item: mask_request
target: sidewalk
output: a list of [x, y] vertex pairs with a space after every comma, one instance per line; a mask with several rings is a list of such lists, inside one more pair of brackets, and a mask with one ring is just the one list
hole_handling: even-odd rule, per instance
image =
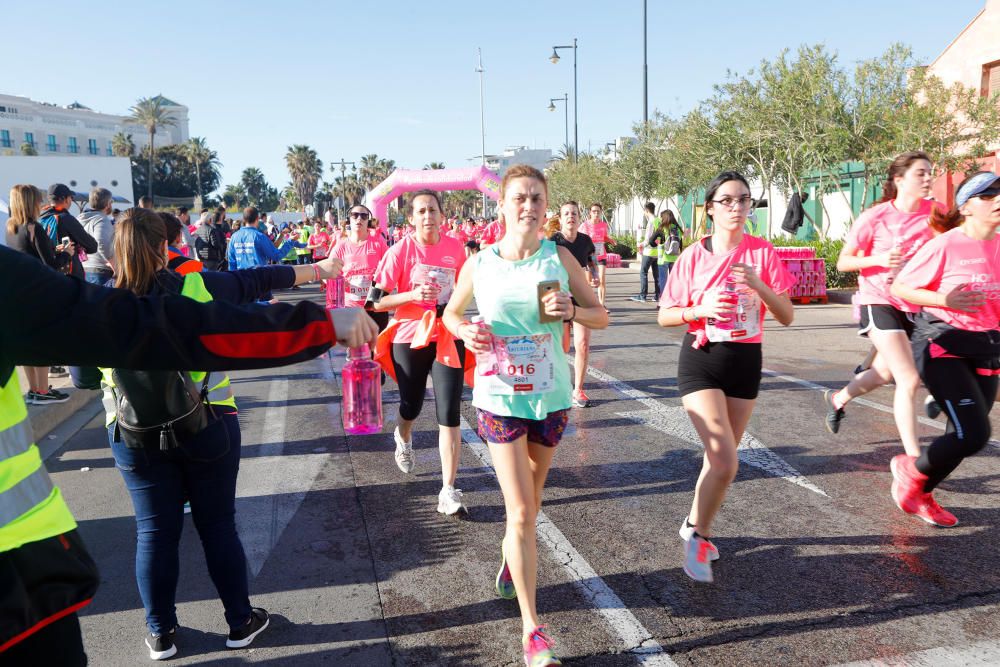
[[[98, 390], [84, 390], [76, 389], [72, 384], [71, 379], [68, 375], [64, 377], [50, 377], [49, 382], [54, 388], [69, 394], [69, 400], [62, 403], [43, 405], [28, 405], [28, 412], [34, 438], [36, 443], [42, 440], [67, 420], [85, 408], [89, 410], [92, 403], [96, 406], [102, 393]], [[18, 366], [17, 371], [23, 395], [28, 389], [28, 382], [22, 368]]]

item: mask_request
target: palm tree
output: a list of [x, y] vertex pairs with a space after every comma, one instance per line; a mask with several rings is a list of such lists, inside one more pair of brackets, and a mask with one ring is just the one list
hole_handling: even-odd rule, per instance
[[199, 200], [203, 198], [201, 175], [201, 168], [216, 170], [221, 164], [217, 157], [217, 153], [209, 148], [205, 139], [201, 137], [193, 137], [184, 144], [183, 149], [184, 156], [196, 168], [197, 190], [197, 195]]
[[247, 193], [242, 183], [227, 185], [223, 193], [223, 200], [227, 206], [233, 206], [237, 208], [244, 206], [247, 202]]
[[263, 174], [258, 168], [252, 167], [248, 167], [242, 173], [240, 182], [246, 192], [248, 199], [252, 205], [259, 206], [266, 193], [269, 186]]
[[361, 164], [359, 172], [359, 177], [362, 184], [366, 191], [370, 191], [381, 182], [385, 178], [380, 178], [380, 160], [376, 154], [369, 154], [361, 157]]
[[365, 188], [361, 181], [357, 172], [353, 172], [342, 177], [335, 177], [333, 185], [330, 189], [330, 193], [335, 197], [342, 197], [347, 208], [361, 203], [365, 193]]
[[306, 145], [294, 145], [289, 147], [285, 157], [286, 162], [300, 205], [304, 207], [307, 204], [312, 202], [322, 174], [323, 165], [315, 150]]
[[112, 152], [114, 156], [123, 157], [132, 157], [135, 152], [135, 145], [131, 134], [127, 134], [123, 132], [117, 132], [112, 139]]
[[148, 190], [147, 194], [152, 200], [153, 190], [153, 164], [155, 155], [154, 140], [157, 128], [175, 125], [176, 122], [166, 105], [167, 100], [161, 95], [150, 98], [140, 98], [130, 110], [130, 115], [128, 119], [144, 126], [149, 134]]
[[432, 170], [445, 169], [445, 164], [441, 162], [430, 162], [423, 167], [424, 170]]

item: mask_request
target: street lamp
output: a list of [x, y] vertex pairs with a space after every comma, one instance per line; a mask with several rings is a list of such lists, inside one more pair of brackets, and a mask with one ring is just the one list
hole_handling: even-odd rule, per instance
[[565, 134], [564, 149], [569, 146], [568, 137], [568, 93], [564, 93], [563, 98], [550, 98], [550, 104], [547, 109], [553, 113], [556, 109], [555, 102], [560, 101], [564, 103], [565, 121]]
[[558, 52], [561, 49], [573, 49], [574, 71], [574, 143], [573, 147], [574, 153], [574, 162], [578, 161], [578, 87], [577, 64], [577, 55], [578, 41], [574, 37], [572, 45], [553, 46], [553, 52], [549, 59], [553, 64], [557, 64], [560, 59]]
[[[481, 163], [484, 168], [486, 164], [485, 155], [485, 118], [484, 95], [484, 76], [485, 70], [482, 64], [482, 60], [481, 47], [478, 50], [478, 65], [475, 71], [479, 74], [480, 84], [481, 131]], [[482, 210], [482, 215], [485, 219], [487, 206], [486, 195], [484, 191], [481, 196]]]
[[341, 225], [346, 217], [346, 199], [344, 189], [346, 174], [346, 165], [350, 164], [352, 167], [356, 167], [356, 163], [352, 161], [346, 161], [342, 158], [339, 162], [335, 161], [331, 163], [331, 167], [336, 164], [340, 164], [341, 176], [342, 180], [341, 185], [342, 192], [340, 197], [343, 209], [338, 209], [338, 213], [340, 214]]

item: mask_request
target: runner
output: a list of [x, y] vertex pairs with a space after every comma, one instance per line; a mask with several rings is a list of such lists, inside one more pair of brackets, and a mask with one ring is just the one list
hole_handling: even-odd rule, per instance
[[[344, 264], [343, 269], [344, 303], [345, 307], [364, 307], [378, 266], [388, 249], [380, 234], [371, 232], [368, 224], [372, 215], [370, 210], [364, 205], [358, 205], [351, 208], [348, 213], [349, 235], [334, 247], [332, 255], [342, 260]], [[377, 324], [381, 333], [388, 324], [389, 316], [387, 312], [376, 312], [369, 310], [368, 313]], [[337, 281], [328, 281], [327, 286], [327, 307], [332, 308], [334, 304], [334, 289]]]
[[314, 260], [317, 261], [324, 259], [330, 254], [330, 247], [332, 239], [326, 225], [317, 220], [314, 233], [310, 236], [307, 244], [308, 248], [312, 250]]
[[[591, 287], [597, 287], [599, 283], [596, 278], [591, 278], [597, 273], [594, 257], [595, 247], [589, 236], [578, 231], [580, 216], [579, 205], [574, 201], [568, 201], [561, 206], [559, 218], [561, 229], [552, 236], [552, 240], [558, 245], [567, 248], [577, 261], [583, 270], [585, 279]], [[589, 406], [589, 398], [584, 391], [583, 386], [589, 359], [590, 329], [575, 321], [572, 328], [575, 351], [574, 364], [574, 387], [572, 395], [573, 407], [584, 408]]]
[[997, 393], [1000, 366], [1000, 238], [996, 237], [1000, 221], [1000, 176], [991, 172], [979, 172], [966, 179], [957, 190], [954, 209], [946, 213], [936, 208], [931, 215], [931, 224], [941, 230], [949, 230], [925, 244], [899, 273], [890, 290], [893, 296], [924, 308], [917, 318], [912, 349], [922, 380], [948, 417], [949, 429], [914, 457], [908, 452], [892, 458], [892, 498], [901, 510], [934, 525], [949, 527], [958, 524], [956, 516], [940, 507], [932, 495], [935, 488], [955, 470], [964, 458], [976, 453], [989, 441], [991, 430], [989, 415]]
[[501, 217], [492, 222], [484, 228], [480, 240], [480, 244], [481, 248], [485, 248], [489, 245], [493, 245], [499, 242], [504, 236], [506, 232], [505, 220]]
[[411, 195], [410, 206], [415, 232], [397, 243], [385, 254], [376, 271], [372, 302], [376, 311], [395, 310], [393, 318], [379, 337], [375, 358], [399, 386], [400, 402], [398, 424], [394, 432], [396, 465], [406, 474], [414, 469], [412, 442], [413, 425], [422, 410], [428, 375], [432, 377], [439, 432], [439, 449], [442, 465], [443, 484], [439, 496], [437, 510], [447, 516], [466, 511], [461, 490], [454, 487], [460, 456], [460, 409], [465, 358], [464, 345], [443, 326], [440, 315], [454, 288], [456, 278], [465, 262], [464, 247], [454, 239], [440, 235], [440, 226], [443, 216], [439, 195], [432, 190], [419, 190]]
[[592, 240], [596, 249], [595, 255], [598, 266], [598, 296], [600, 303], [607, 311], [606, 302], [606, 276], [607, 254], [607, 244], [609, 240], [608, 225], [603, 218], [603, 206], [599, 203], [592, 203], [589, 211], [590, 215], [589, 219], [580, 226], [579, 231], [589, 236]]
[[[562, 664], [552, 651], [553, 643], [539, 623], [536, 608], [537, 554], [535, 524], [547, 472], [568, 419], [571, 389], [568, 366], [557, 344], [565, 321], [576, 321], [593, 328], [607, 327], [607, 315], [597, 302], [572, 253], [538, 237], [547, 205], [547, 185], [542, 172], [523, 164], [508, 168], [501, 183], [499, 212], [508, 232], [498, 244], [479, 252], [459, 278], [459, 284], [444, 314], [449, 330], [462, 337], [469, 350], [481, 355], [499, 347], [499, 373], [484, 376], [477, 373], [473, 396], [480, 436], [487, 442], [503, 495], [506, 512], [506, 532], [501, 547], [501, 565], [496, 582], [497, 592], [506, 599], [517, 597], [522, 619], [524, 661], [531, 667]], [[481, 327], [462, 319], [473, 297], [487, 325]], [[548, 283], [558, 286], [541, 296], [541, 288]], [[574, 306], [567, 288], [581, 305]]]
[[915, 151], [901, 154], [890, 165], [882, 201], [860, 215], [851, 228], [837, 262], [838, 271], [860, 271], [858, 295], [861, 311], [859, 335], [868, 337], [877, 351], [871, 367], [857, 375], [849, 384], [838, 391], [829, 390], [823, 394], [826, 409], [825, 426], [830, 433], [838, 433], [845, 414], [844, 407], [852, 400], [894, 380], [895, 386], [893, 413], [904, 450], [910, 457], [921, 454], [917, 436], [917, 420], [914, 402], [920, 381], [908, 341], [913, 331], [913, 316], [920, 308], [891, 294], [890, 286], [904, 263], [935, 235], [928, 222], [936, 203], [928, 199], [932, 182], [932, 165], [926, 153]]
[[685, 573], [695, 581], [712, 582], [711, 561], [718, 558], [718, 552], [711, 540], [711, 525], [738, 470], [737, 448], [753, 410], [760, 384], [762, 363], [761, 346], [765, 308], [784, 326], [791, 324], [795, 312], [786, 291], [796, 282], [767, 241], [744, 233], [744, 223], [754, 204], [746, 179], [736, 172], [723, 172], [710, 183], [705, 194], [705, 212], [713, 224], [714, 233], [684, 250], [671, 271], [659, 304], [658, 323], [664, 327], [688, 325], [679, 356], [677, 383], [682, 402], [706, 449], [692, 506], [679, 531], [685, 543]]

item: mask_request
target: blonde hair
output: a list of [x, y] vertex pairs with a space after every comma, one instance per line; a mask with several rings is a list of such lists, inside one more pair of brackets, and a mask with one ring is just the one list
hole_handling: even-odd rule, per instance
[[7, 222], [6, 229], [9, 234], [15, 234], [19, 227], [36, 220], [43, 201], [42, 191], [30, 184], [18, 184], [11, 187], [9, 204], [10, 216]]
[[123, 212], [116, 221], [114, 235], [114, 246], [116, 259], [115, 287], [127, 289], [140, 296], [148, 294], [156, 280], [156, 273], [166, 266], [162, 248], [167, 239], [166, 225], [160, 215], [151, 210], [142, 208], [130, 208]]

